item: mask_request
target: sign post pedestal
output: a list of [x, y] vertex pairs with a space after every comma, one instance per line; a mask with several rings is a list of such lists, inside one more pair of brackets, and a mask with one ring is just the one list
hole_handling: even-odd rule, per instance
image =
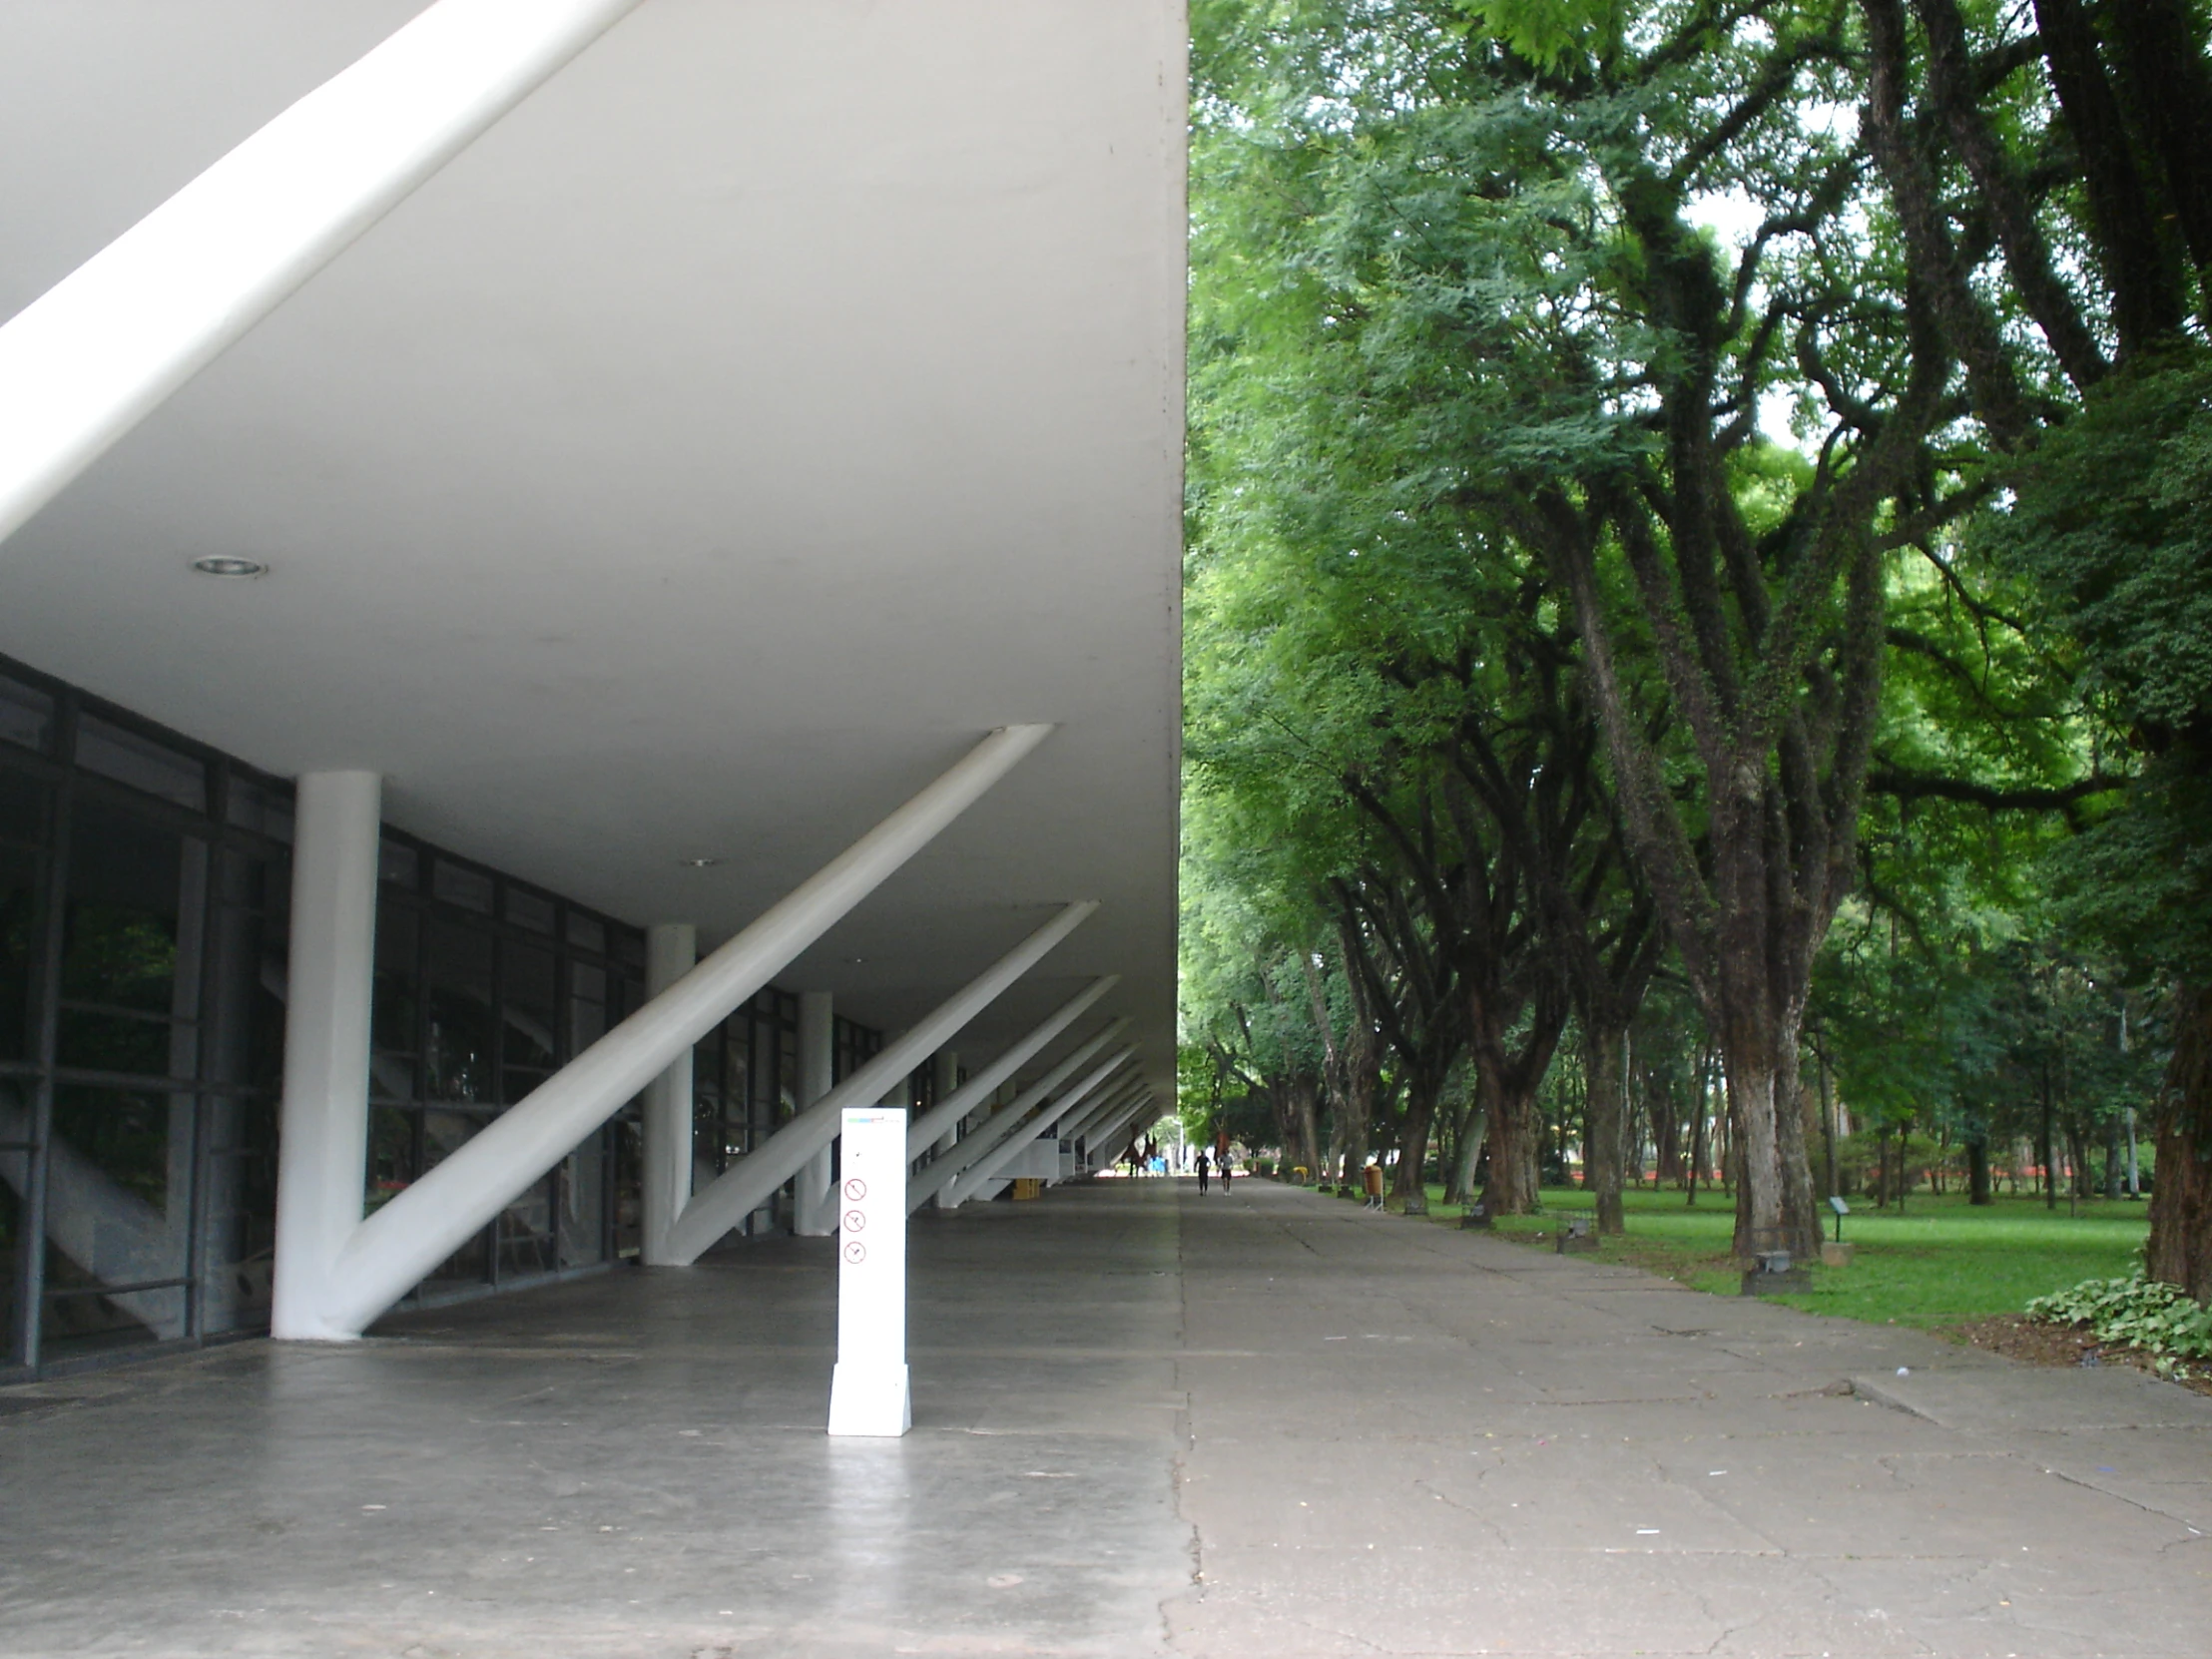
[[898, 1437], [912, 1426], [905, 1353], [906, 1110], [877, 1106], [843, 1110], [837, 1188], [839, 1277], [837, 1358], [833, 1373], [828, 1432], [832, 1435]]

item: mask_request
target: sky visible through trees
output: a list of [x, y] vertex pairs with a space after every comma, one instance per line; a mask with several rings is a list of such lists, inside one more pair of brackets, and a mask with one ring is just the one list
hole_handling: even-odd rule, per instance
[[2212, 1296], [2212, 65], [2205, 8], [2185, 0], [1201, 0], [1194, 5], [1182, 1101], [1185, 1114], [1335, 1182], [1383, 1157], [1400, 1203], [1421, 1208], [1429, 1182], [1518, 1214], [1572, 1166], [1616, 1232], [1624, 1180], [1726, 1187], [1739, 1254], [1815, 1248], [1827, 1195], [2039, 1182], [2050, 1202], [2150, 1189], [2152, 1275]]

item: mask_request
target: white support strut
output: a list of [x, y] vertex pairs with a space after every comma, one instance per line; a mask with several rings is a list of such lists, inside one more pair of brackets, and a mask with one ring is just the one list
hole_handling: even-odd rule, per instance
[[687, 1049], [753, 995], [1039, 745], [1053, 728], [1026, 724], [997, 730], [840, 855], [700, 962], [664, 993], [622, 1021], [544, 1083], [354, 1229], [285, 1337], [340, 1340], [354, 1337]]
[[949, 1187], [947, 1203], [954, 1208], [973, 1196], [977, 1187], [991, 1179], [995, 1172], [1037, 1139], [1037, 1131], [1056, 1124], [1082, 1105], [1106, 1080], [1135, 1054], [1134, 1046], [1125, 1046], [1111, 1056], [1068, 1092], [1020, 1125], [1011, 1126], [1007, 1134], [966, 1162]]
[[955, 1146], [950, 1155], [922, 1167], [912, 1178], [906, 1194], [910, 1214], [950, 1187], [963, 1170], [998, 1144], [1025, 1121], [1032, 1121], [1035, 1109], [1128, 1027], [1127, 1018], [1115, 1020], [1055, 1065], [1047, 1074], [1015, 1097]]
[[941, 1101], [909, 1128], [908, 1158], [919, 1158], [941, 1135], [987, 1099], [1009, 1077], [1107, 993], [1119, 981], [1119, 975], [1105, 975], [1094, 981], [994, 1059], [987, 1067]]
[[778, 1131], [769, 1141], [730, 1167], [714, 1184], [695, 1195], [670, 1234], [670, 1258], [679, 1265], [689, 1265], [837, 1137], [844, 1107], [871, 1104], [946, 1039], [964, 1025], [1099, 908], [1095, 900], [1072, 903], [946, 1001], [888, 1043], [879, 1053]]
[[0, 541], [13, 534], [108, 448], [467, 145], [636, 6], [639, 0], [438, 0], [356, 62], [291, 105], [0, 327]]

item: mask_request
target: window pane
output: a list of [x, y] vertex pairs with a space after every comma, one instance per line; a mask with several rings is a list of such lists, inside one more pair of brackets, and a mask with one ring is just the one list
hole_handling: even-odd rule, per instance
[[379, 880], [411, 890], [417, 886], [419, 860], [414, 848], [388, 840], [382, 840], [379, 849]]
[[286, 975], [285, 917], [281, 903], [288, 883], [288, 865], [281, 855], [266, 858], [231, 848], [217, 852], [216, 940], [210, 970], [213, 977], [209, 996], [202, 999], [203, 1013], [212, 1021], [204, 1075], [209, 1081], [226, 1086], [276, 1089], [280, 1081]]
[[725, 1104], [721, 1062], [722, 1034], [719, 1028], [695, 1046], [693, 1058], [693, 1082], [694, 1162], [707, 1171], [719, 1173], [727, 1167], [722, 1154], [724, 1135]]
[[50, 695], [10, 679], [0, 678], [0, 740], [43, 753], [48, 751], [52, 742], [54, 705]]
[[508, 919], [518, 925], [542, 933], [552, 933], [554, 926], [554, 905], [550, 899], [510, 884], [505, 891], [505, 913]]
[[503, 1058], [509, 1068], [536, 1075], [528, 1078], [519, 1075], [509, 1078], [506, 1092], [509, 1102], [520, 1099], [530, 1086], [556, 1064], [558, 1010], [556, 962], [551, 951], [510, 942], [505, 948], [502, 1017], [504, 1039]]
[[189, 1079], [196, 1067], [196, 1019], [206, 886], [207, 844], [98, 803], [82, 803], [72, 827], [61, 982], [60, 1057], [64, 1065]]
[[376, 928], [372, 1015], [371, 1098], [409, 1101], [416, 1098], [416, 1067], [420, 999], [417, 960], [420, 921], [417, 912], [396, 903], [379, 903]]
[[556, 1265], [553, 1200], [554, 1179], [550, 1176], [535, 1183], [503, 1211], [497, 1222], [498, 1246], [498, 1275], [503, 1281], [549, 1274]]
[[433, 866], [432, 891], [437, 898], [468, 909], [488, 914], [492, 910], [493, 882], [489, 875], [440, 857]]
[[49, 818], [51, 791], [40, 781], [0, 769], [0, 840], [43, 847], [50, 839]]
[[[24, 1360], [16, 1345], [16, 1293], [19, 1271], [17, 1253], [20, 1228], [20, 1203], [18, 1196], [25, 1178], [27, 1160], [22, 1153], [0, 1152], [0, 1365], [19, 1365]], [[0, 1094], [7, 1090], [7, 1084], [0, 1080]]]
[[88, 715], [79, 719], [75, 760], [85, 769], [195, 811], [207, 810], [206, 768], [203, 762], [151, 739]]
[[418, 1112], [385, 1107], [372, 1107], [370, 1114], [365, 1207], [371, 1212], [413, 1183], [419, 1173], [417, 1150]]
[[185, 1301], [181, 1288], [104, 1293], [102, 1289], [182, 1277], [186, 1270], [193, 1144], [192, 1097], [64, 1086], [56, 1090], [49, 1158], [42, 1349], [48, 1357], [183, 1337]]
[[291, 793], [277, 785], [265, 783], [233, 773], [228, 793], [228, 821], [238, 827], [289, 844], [293, 832], [293, 807]]
[[209, 1103], [207, 1120], [211, 1149], [202, 1204], [206, 1216], [201, 1321], [204, 1335], [259, 1328], [269, 1322], [273, 1271], [276, 1170], [276, 1106], [274, 1101], [217, 1099]]
[[560, 1265], [569, 1268], [605, 1260], [605, 1132], [595, 1129], [556, 1171]]
[[428, 924], [427, 1052], [424, 1057], [425, 1095], [430, 1099], [449, 1101], [491, 1101], [492, 1093], [493, 1020], [492, 985], [493, 946], [491, 937], [449, 922], [433, 921]]
[[582, 948], [601, 953], [605, 951], [605, 928], [599, 920], [572, 907], [567, 914], [566, 931], [569, 942]]
[[33, 1058], [36, 1018], [30, 1002], [41, 950], [41, 930], [38, 923], [44, 859], [21, 848], [0, 847], [0, 1058], [21, 1060]]

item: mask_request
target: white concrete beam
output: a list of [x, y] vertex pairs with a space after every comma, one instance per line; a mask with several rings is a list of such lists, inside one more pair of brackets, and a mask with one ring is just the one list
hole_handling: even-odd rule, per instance
[[954, 1146], [953, 1154], [916, 1171], [907, 1191], [909, 1214], [951, 1187], [964, 1166], [997, 1145], [1025, 1121], [1034, 1121], [1035, 1110], [1129, 1026], [1128, 1019], [1115, 1019], [1050, 1069], [1045, 1076], [1026, 1088]]
[[971, 805], [1051, 733], [1047, 724], [997, 730], [830, 863], [712, 953], [668, 990], [614, 1027], [569, 1064], [353, 1230], [311, 1314], [303, 1311], [289, 1335], [344, 1340], [355, 1336], [681, 1054], [747, 1000]]
[[1094, 980], [1008, 1048], [909, 1128], [908, 1158], [918, 1158], [976, 1108], [981, 1105], [1024, 1064], [1045, 1047], [1119, 982], [1119, 975], [1106, 975]]
[[694, 1198], [672, 1233], [671, 1253], [680, 1263], [691, 1263], [835, 1138], [844, 1106], [874, 1104], [892, 1083], [906, 1076], [925, 1056], [960, 1029], [1099, 907], [1093, 901], [1072, 903], [954, 995], [886, 1045], [883, 1050]]
[[1013, 1126], [995, 1144], [962, 1160], [956, 1148], [955, 1159], [964, 1165], [947, 1188], [949, 1207], [956, 1208], [975, 1194], [975, 1190], [1037, 1137], [1037, 1131], [1055, 1126], [1090, 1097], [1106, 1080], [1135, 1054], [1134, 1046], [1121, 1048], [1064, 1095], [1032, 1116], [1028, 1124]]
[[438, 169], [636, 5], [638, 0], [439, 0], [354, 64], [297, 101], [0, 328], [0, 539], [8, 537], [123, 435]]

